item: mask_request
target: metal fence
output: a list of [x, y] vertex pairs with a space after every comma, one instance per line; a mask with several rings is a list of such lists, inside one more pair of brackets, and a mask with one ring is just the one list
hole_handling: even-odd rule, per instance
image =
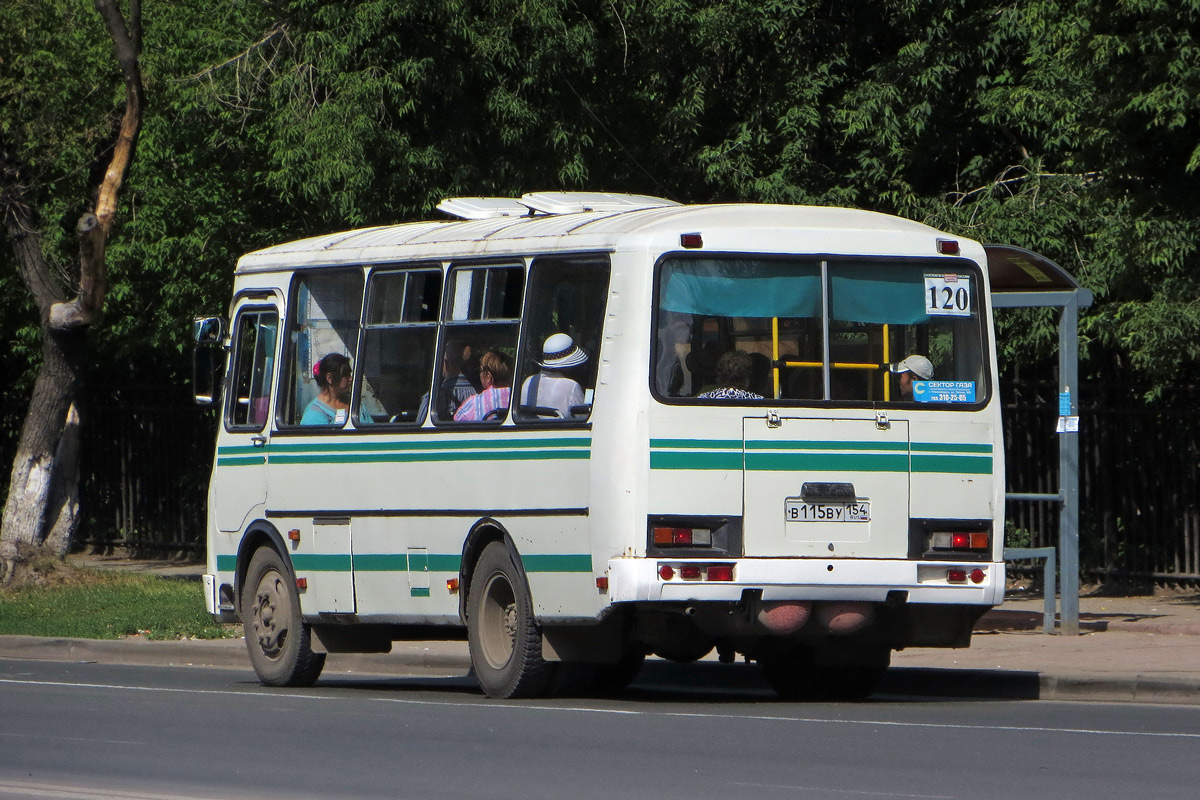
[[94, 406], [86, 411], [81, 469], [82, 483], [80, 497], [82, 523], [76, 542], [98, 548], [118, 545], [137, 550], [200, 552], [204, 550], [205, 506], [215, 441], [215, 422], [212, 414], [190, 405], [131, 406], [114, 404]]
[[[1084, 385], [1081, 395], [1081, 461], [1080, 562], [1085, 581], [1131, 580], [1188, 583], [1200, 581], [1200, 466], [1194, 453], [1200, 452], [1200, 387], [1181, 387], [1154, 404], [1143, 403], [1136, 389]], [[191, 405], [133, 407], [114, 405], [93, 407], [86, 421], [81, 503], [85, 522], [78, 538], [93, 545], [122, 544], [137, 548], [199, 552], [204, 544], [204, 508], [216, 427], [211, 415]], [[1018, 383], [1005, 386], [1005, 416], [1008, 492], [1054, 493], [1058, 491], [1057, 389], [1054, 383]], [[1058, 534], [1058, 506], [1049, 503], [1015, 502], [1008, 504], [1007, 546], [1056, 546]]]
[[[1200, 463], [1195, 454], [1200, 451], [1200, 386], [1178, 386], [1152, 404], [1145, 403], [1136, 387], [1084, 384], [1080, 393], [1080, 564], [1084, 579], [1101, 582], [1126, 581], [1191, 584], [1200, 580]], [[1055, 430], [1057, 418], [1057, 386], [1049, 382], [1006, 386], [1005, 433], [1009, 492], [1058, 492], [1058, 451]], [[1055, 546], [1058, 538], [1058, 506], [1049, 503], [1015, 502], [1008, 505], [1008, 544], [1019, 546]]]

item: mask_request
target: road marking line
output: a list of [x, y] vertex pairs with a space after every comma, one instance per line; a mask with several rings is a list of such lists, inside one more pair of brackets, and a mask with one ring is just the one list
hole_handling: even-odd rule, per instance
[[[972, 725], [952, 723], [905, 722], [901, 721], [794, 717], [774, 715], [724, 714], [651, 710], [589, 708], [500, 702], [480, 702], [471, 707], [516, 711], [524, 710], [613, 715], [724, 720], [735, 719], [750, 721], [807, 723], [814, 724], [1027, 733], [1034, 732], [1105, 736], [1123, 736], [1139, 738], [1163, 738], [1200, 739], [1200, 733], [1131, 731], [1037, 726]], [[0, 683], [33, 686], [119, 690], [141, 692], [253, 697], [277, 699], [301, 699], [327, 702], [353, 699], [342, 695], [328, 696], [278, 691], [242, 691], [151, 687], [90, 683], [16, 680], [0, 678]], [[406, 705], [436, 707], [465, 705], [456, 702], [356, 696], [355, 700]]]

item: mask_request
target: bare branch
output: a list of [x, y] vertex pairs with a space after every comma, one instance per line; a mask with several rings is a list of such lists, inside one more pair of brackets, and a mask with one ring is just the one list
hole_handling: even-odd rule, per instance
[[265, 46], [277, 37], [287, 33], [287, 23], [277, 23], [258, 41], [238, 54], [229, 58], [222, 62], [207, 68], [186, 78], [178, 80], [185, 81], [194, 81], [203, 79], [211, 76], [218, 71], [230, 65], [239, 63], [247, 59], [258, 50]]

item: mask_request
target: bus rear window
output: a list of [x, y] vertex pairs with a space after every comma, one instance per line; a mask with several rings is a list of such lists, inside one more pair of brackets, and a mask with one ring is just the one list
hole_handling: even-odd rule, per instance
[[981, 274], [964, 260], [932, 262], [725, 257], [721, 258], [669, 258], [662, 262], [658, 277], [654, 387], [660, 399], [712, 403], [806, 402], [975, 404], [987, 399], [980, 291]]

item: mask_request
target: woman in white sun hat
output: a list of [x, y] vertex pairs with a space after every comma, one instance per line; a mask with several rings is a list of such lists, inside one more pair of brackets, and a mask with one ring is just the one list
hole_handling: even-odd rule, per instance
[[933, 376], [934, 369], [930, 360], [924, 356], [917, 354], [913, 354], [890, 366], [891, 371], [899, 375], [901, 399], [912, 399], [912, 385], [914, 378], [921, 380], [930, 380]]
[[524, 380], [520, 395], [520, 405], [541, 416], [540, 409], [556, 411], [559, 418], [568, 419], [572, 418], [571, 407], [584, 405], [584, 392], [579, 383], [566, 375], [561, 371], [587, 363], [588, 353], [574, 343], [573, 339], [566, 333], [555, 333], [544, 340], [542, 358], [537, 363], [541, 371]]

